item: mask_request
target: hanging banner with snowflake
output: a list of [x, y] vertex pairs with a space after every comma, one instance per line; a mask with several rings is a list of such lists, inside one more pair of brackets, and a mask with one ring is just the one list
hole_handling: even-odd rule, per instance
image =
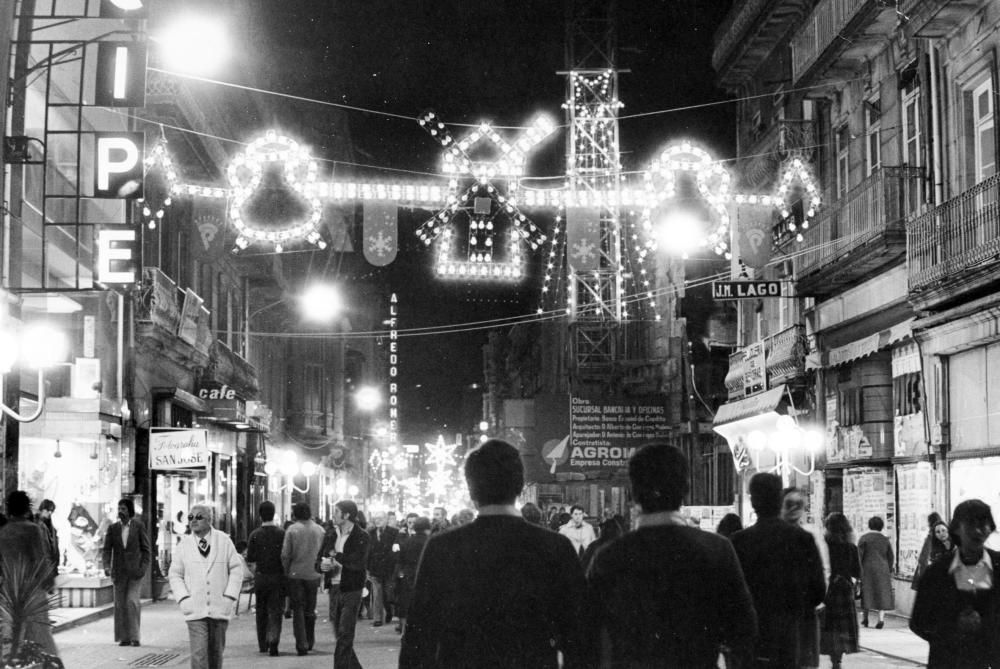
[[390, 201], [374, 201], [364, 203], [363, 232], [363, 240], [364, 256], [369, 263], [375, 266], [384, 266], [392, 262], [396, 257], [398, 249], [398, 212], [397, 205]]
[[600, 269], [600, 209], [595, 207], [566, 207], [566, 245], [569, 264], [575, 273]]

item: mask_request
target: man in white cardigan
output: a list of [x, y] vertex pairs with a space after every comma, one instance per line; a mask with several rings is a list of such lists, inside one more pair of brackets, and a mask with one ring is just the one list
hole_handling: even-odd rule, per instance
[[191, 669], [221, 669], [228, 623], [232, 616], [243, 579], [243, 568], [241, 559], [228, 535], [213, 529], [213, 509], [206, 505], [196, 505], [191, 508], [188, 520], [192, 534], [183, 536], [175, 549], [169, 572], [169, 579], [172, 591], [188, 626], [191, 652]]

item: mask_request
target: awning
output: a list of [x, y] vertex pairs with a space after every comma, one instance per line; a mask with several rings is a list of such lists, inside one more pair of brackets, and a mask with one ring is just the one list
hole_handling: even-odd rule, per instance
[[893, 343], [912, 336], [913, 317], [884, 330], [842, 346], [830, 349], [827, 354], [827, 367], [832, 367], [843, 364], [868, 356]]
[[726, 403], [720, 406], [713, 420], [713, 424], [715, 428], [719, 426], [765, 413], [776, 411], [785, 393], [786, 385], [781, 385], [767, 391], [742, 399]]

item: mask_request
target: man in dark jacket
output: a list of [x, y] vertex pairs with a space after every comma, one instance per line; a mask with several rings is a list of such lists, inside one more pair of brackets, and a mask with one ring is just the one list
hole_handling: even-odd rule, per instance
[[749, 486], [751, 504], [758, 517], [756, 524], [733, 535], [731, 540], [738, 556], [758, 615], [758, 639], [753, 666], [771, 669], [798, 669], [801, 665], [799, 643], [799, 622], [825, 600], [825, 583], [821, 558], [813, 538], [806, 530], [779, 519], [782, 501], [782, 479], [774, 474], [758, 473], [752, 477]]
[[358, 516], [358, 507], [353, 501], [343, 500], [335, 504], [333, 515], [334, 529], [326, 534], [318, 558], [327, 585], [329, 598], [329, 616], [332, 623], [336, 642], [334, 654], [334, 669], [360, 669], [361, 665], [353, 648], [356, 625], [360, 608], [370, 549], [370, 536], [356, 523]]
[[131, 498], [124, 498], [118, 501], [118, 521], [108, 527], [103, 548], [103, 562], [112, 579], [114, 594], [114, 639], [122, 646], [139, 646], [140, 607], [140, 590], [151, 560], [151, 553], [149, 541], [144, 524], [134, 518], [135, 514], [134, 504]]
[[595, 555], [588, 577], [588, 611], [593, 617], [590, 629], [601, 632], [605, 645], [601, 656], [611, 659], [611, 666], [699, 668], [715, 666], [723, 644], [739, 667], [750, 656], [756, 631], [756, 616], [737, 557], [728, 539], [689, 526], [678, 510], [688, 490], [688, 462], [680, 450], [665, 443], [652, 443], [638, 450], [628, 464], [633, 496], [640, 509], [636, 530], [604, 545]]
[[285, 577], [281, 557], [285, 531], [274, 522], [275, 506], [271, 501], [263, 501], [259, 507], [259, 515], [263, 524], [249, 535], [246, 557], [247, 562], [254, 565], [254, 587], [257, 600], [256, 617], [256, 625], [258, 644], [260, 652], [269, 652], [269, 656], [278, 656], [278, 646], [280, 638], [285, 591]]
[[398, 540], [399, 530], [387, 525], [387, 518], [385, 512], [375, 512], [373, 519], [374, 526], [369, 532], [371, 549], [369, 554], [368, 573], [372, 586], [372, 612], [375, 620], [372, 626], [379, 627], [392, 618], [390, 606], [386, 600], [387, 590], [390, 586], [391, 579], [396, 567], [396, 561], [399, 549]]
[[465, 474], [471, 498], [480, 512], [475, 522], [432, 536], [426, 544], [418, 569], [412, 603], [408, 611], [399, 664], [400, 669], [461, 668], [491, 669], [512, 668], [553, 669], [558, 666], [558, 652], [563, 652], [566, 669], [577, 667], [589, 661], [583, 632], [582, 605], [585, 586], [581, 565], [568, 539], [524, 521], [514, 503], [524, 484], [524, 469], [517, 449], [501, 440], [489, 440], [466, 457]]

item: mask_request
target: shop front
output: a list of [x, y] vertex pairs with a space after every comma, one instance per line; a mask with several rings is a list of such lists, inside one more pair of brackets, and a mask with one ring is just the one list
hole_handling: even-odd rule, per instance
[[[65, 357], [39, 376], [23, 371], [20, 387], [38, 398], [37, 382], [44, 383], [44, 409], [37, 420], [17, 424], [16, 463], [16, 486], [29, 494], [35, 509], [46, 499], [56, 504], [52, 519], [59, 540], [58, 591], [63, 606], [95, 606], [112, 601], [111, 583], [103, 572], [102, 549], [106, 528], [115, 521], [118, 498], [132, 491], [133, 449], [130, 435], [122, 435], [121, 328], [124, 301], [118, 294], [95, 290], [59, 293], [35, 293], [18, 297], [22, 328], [29, 329], [44, 323], [66, 342]], [[18, 409], [23, 416], [39, 409], [37, 401], [22, 398]]]

